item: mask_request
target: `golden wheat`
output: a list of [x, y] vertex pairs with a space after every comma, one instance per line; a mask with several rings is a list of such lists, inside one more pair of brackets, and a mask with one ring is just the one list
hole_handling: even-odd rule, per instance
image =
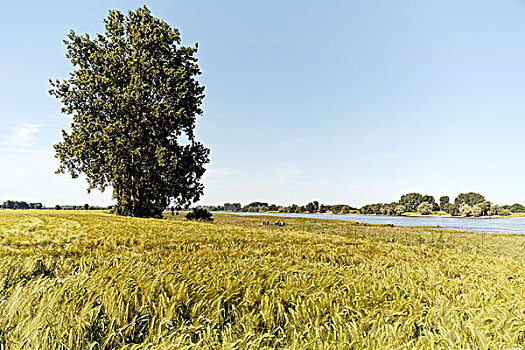
[[515, 235], [494, 235], [445, 231], [428, 228], [409, 229], [318, 220], [286, 219], [286, 227], [263, 227], [256, 225], [263, 219], [218, 216], [213, 224], [168, 220], [121, 218], [98, 212], [0, 211], [0, 343], [4, 349], [259, 349], [269, 348], [306, 349], [352, 349], [459, 348], [468, 349], [525, 348], [525, 322], [524, 237]]

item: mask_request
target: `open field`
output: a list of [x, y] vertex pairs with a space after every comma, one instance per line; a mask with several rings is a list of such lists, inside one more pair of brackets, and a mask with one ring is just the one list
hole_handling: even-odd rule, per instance
[[272, 348], [306, 349], [417, 348], [525, 348], [525, 236], [498, 235], [445, 231], [437, 229], [385, 227], [330, 220], [271, 217], [269, 221], [285, 221], [285, 227], [259, 225], [263, 218], [216, 215], [212, 224], [187, 222], [180, 216], [167, 215], [168, 220], [121, 218], [98, 212], [22, 211], [0, 211], [0, 346], [9, 349], [112, 349], [120, 348], [177, 349], [249, 349]]

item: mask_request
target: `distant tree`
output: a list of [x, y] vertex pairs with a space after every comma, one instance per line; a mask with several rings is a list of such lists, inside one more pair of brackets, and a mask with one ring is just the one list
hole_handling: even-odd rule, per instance
[[333, 214], [337, 214], [340, 213], [341, 209], [343, 205], [341, 204], [334, 204], [336, 205], [332, 205], [330, 206], [330, 210]]
[[510, 207], [505, 209], [509, 209], [512, 213], [525, 213], [525, 206], [521, 205], [523, 204], [516, 203], [515, 204], [508, 206]]
[[488, 215], [488, 211], [489, 211], [492, 205], [490, 201], [484, 201], [484, 202], [476, 204], [481, 210], [481, 216], [483, 216]]
[[55, 210], [60, 210], [63, 208], [61, 206], [57, 204], [55, 207]]
[[381, 214], [381, 209], [383, 206], [383, 204], [379, 203], [375, 204], [370, 204], [363, 206], [360, 210], [361, 213], [364, 214], [368, 215], [377, 214]]
[[268, 207], [269, 207], [268, 203], [264, 202], [253, 202], [244, 206], [242, 209], [243, 212], [264, 212], [268, 211]]
[[425, 195], [423, 196], [422, 197], [422, 202], [427, 202], [433, 205], [435, 202], [435, 198], [433, 196], [429, 195]]
[[483, 215], [483, 209], [479, 206], [481, 205], [477, 204], [473, 206], [472, 205], [471, 211], [471, 215], [474, 217], [479, 217]]
[[309, 213], [312, 213], [316, 211], [315, 204], [314, 206], [313, 202], [311, 202], [307, 204], [305, 208]]
[[399, 216], [403, 214], [404, 213], [406, 209], [404, 205], [400, 204], [398, 204], [397, 206], [396, 204], [395, 210], [395, 214]]
[[51, 82], [50, 94], [60, 99], [63, 105], [62, 112], [72, 116], [71, 132], [62, 131], [63, 141], [55, 145], [56, 156], [60, 162], [59, 172], [68, 172], [74, 179], [82, 173], [86, 176], [89, 186], [88, 191], [97, 188], [103, 190], [110, 186], [117, 203], [113, 209], [117, 214], [138, 217], [159, 217], [164, 209], [172, 203], [183, 206], [187, 206], [199, 199], [204, 190], [200, 180], [205, 171], [204, 166], [208, 161], [209, 150], [195, 140], [194, 132], [196, 117], [202, 114], [201, 104], [204, 97], [204, 89], [196, 78], [200, 73], [196, 57], [197, 47], [181, 46], [180, 32], [160, 19], [153, 17], [149, 9], [145, 6], [125, 15], [118, 11], [111, 11], [104, 21], [106, 33], [97, 35], [93, 38], [70, 31], [66, 43], [66, 56], [75, 68], [67, 80]]
[[446, 205], [450, 203], [450, 199], [449, 196], [441, 196], [439, 200], [440, 202], [440, 210], [447, 211], [445, 208]]
[[431, 203], [427, 202], [423, 202], [418, 206], [417, 210], [420, 214], [425, 215], [431, 214], [432, 212], [433, 206]]
[[508, 209], [506, 209], [497, 205], [494, 205], [489, 209], [488, 214], [488, 215], [493, 216], [497, 216], [495, 215], [502, 216], [508, 216], [512, 214], [510, 210]]
[[501, 211], [501, 207], [498, 205], [494, 205], [490, 207], [487, 214], [490, 216], [498, 215], [498, 212]]
[[343, 205], [341, 208], [340, 213], [342, 214], [346, 214], [350, 213], [351, 207], [347, 205]]
[[459, 208], [459, 206], [455, 204], [448, 204], [448, 210], [447, 212], [452, 216], [460, 216], [461, 214]]
[[413, 212], [417, 211], [418, 206], [423, 202], [423, 197], [421, 194], [417, 193], [409, 193], [402, 196], [401, 197], [399, 203], [405, 206], [407, 212]]
[[469, 204], [465, 203], [462, 203], [459, 207], [459, 211], [462, 216], [466, 216], [467, 217], [472, 215], [472, 208]]
[[484, 196], [478, 193], [472, 192], [468, 192], [470, 193], [463, 193], [459, 194], [457, 198], [455, 200], [455, 204], [460, 206], [461, 204], [465, 203], [469, 205], [470, 206], [472, 206], [476, 204], [481, 203], [486, 201]]
[[236, 212], [241, 210], [241, 204], [239, 203], [225, 203], [224, 206], [224, 210], [227, 211]]
[[306, 211], [310, 212], [308, 213], [313, 213], [319, 211], [319, 203], [316, 201], [315, 201], [308, 203], [305, 207]]
[[89, 208], [89, 204], [85, 203], [87, 204], [84, 204], [84, 210], [88, 210]]
[[270, 204], [268, 207], [268, 211], [278, 211], [278, 206], [275, 204]]
[[319, 212], [322, 213], [326, 213], [327, 211], [328, 209], [329, 211], [329, 206], [328, 206], [321, 204], [319, 207]]

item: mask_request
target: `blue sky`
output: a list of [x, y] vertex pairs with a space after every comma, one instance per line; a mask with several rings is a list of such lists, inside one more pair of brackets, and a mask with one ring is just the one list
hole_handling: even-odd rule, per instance
[[[184, 44], [199, 43], [200, 81], [206, 86], [205, 115], [198, 120], [197, 137], [211, 149], [211, 161], [204, 179], [206, 189], [201, 204], [260, 201], [287, 204], [317, 200], [324, 203], [346, 203], [357, 206], [374, 202], [392, 202], [408, 191], [455, 197], [459, 192], [478, 191], [497, 204], [525, 202], [525, 187], [521, 180], [525, 170], [524, 154], [525, 142], [525, 1], [404, 1], [165, 1], [146, 1], [153, 14], [180, 29]], [[100, 1], [4, 2], [0, 6], [0, 179], [0, 202], [9, 199], [42, 202], [46, 204], [112, 204], [111, 192], [86, 194], [86, 180], [53, 174], [57, 167], [52, 145], [60, 140], [61, 130], [69, 128], [70, 118], [59, 114], [60, 103], [48, 94], [48, 78], [65, 78], [71, 69], [62, 41], [70, 29], [91, 34], [103, 32], [102, 20], [110, 9], [133, 10], [145, 3], [136, 1]]]

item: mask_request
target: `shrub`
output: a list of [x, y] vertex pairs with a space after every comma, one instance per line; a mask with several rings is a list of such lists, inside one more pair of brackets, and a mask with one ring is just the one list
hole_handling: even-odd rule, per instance
[[194, 208], [193, 210], [186, 215], [186, 218], [190, 220], [205, 221], [213, 221], [212, 215], [213, 214], [206, 209], [200, 208]]

